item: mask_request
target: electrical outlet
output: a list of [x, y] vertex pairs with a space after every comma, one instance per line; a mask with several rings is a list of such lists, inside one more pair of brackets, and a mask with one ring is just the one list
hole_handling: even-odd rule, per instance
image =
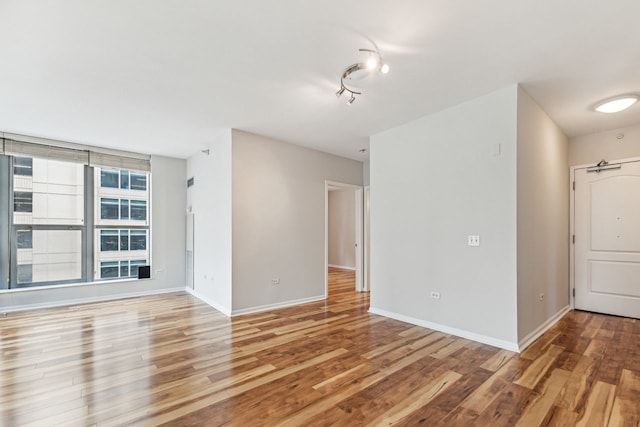
[[439, 299], [441, 298], [441, 294], [439, 292], [433, 291], [430, 294], [431, 298], [435, 299]]
[[276, 277], [273, 277], [271, 281], [272, 285], [278, 285], [280, 283], [280, 279]]
[[545, 297], [544, 293], [540, 293], [539, 296], [539, 300], [542, 301], [544, 300], [544, 295]]
[[468, 246], [480, 246], [480, 236], [478, 235], [468, 235]]

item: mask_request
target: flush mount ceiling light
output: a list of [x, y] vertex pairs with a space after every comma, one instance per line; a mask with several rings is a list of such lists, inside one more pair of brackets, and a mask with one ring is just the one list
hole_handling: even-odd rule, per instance
[[364, 52], [368, 54], [366, 62], [353, 64], [345, 69], [341, 76], [340, 83], [340, 88], [336, 93], [336, 95], [339, 99], [346, 91], [350, 96], [346, 104], [351, 105], [356, 99], [355, 95], [360, 95], [363, 93], [350, 88], [345, 85], [345, 80], [349, 79], [351, 80], [360, 79], [368, 76], [372, 73], [376, 71], [386, 75], [389, 71], [389, 65], [383, 62], [381, 54], [377, 50], [367, 49], [359, 49], [359, 52]]
[[638, 95], [630, 94], [625, 94], [627, 95], [622, 95], [600, 101], [595, 107], [595, 111], [606, 113], [616, 113], [624, 110], [630, 107], [637, 102], [639, 98]]

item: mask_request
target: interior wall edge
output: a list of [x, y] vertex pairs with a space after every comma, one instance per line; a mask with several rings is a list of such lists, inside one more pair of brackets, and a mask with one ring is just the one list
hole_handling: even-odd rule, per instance
[[518, 343], [504, 340], [444, 325], [392, 312], [374, 307], [369, 307], [369, 313], [370, 313], [397, 320], [448, 334], [467, 339], [484, 344], [515, 352], [521, 352]]
[[570, 305], [566, 305], [568, 306], [563, 307], [560, 311], [552, 316], [548, 319], [536, 329], [519, 341], [518, 345], [521, 352], [524, 350], [552, 327], [566, 315], [571, 309]]

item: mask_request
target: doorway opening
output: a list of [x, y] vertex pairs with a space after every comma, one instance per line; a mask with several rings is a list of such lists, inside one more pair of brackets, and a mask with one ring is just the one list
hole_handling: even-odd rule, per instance
[[349, 277], [350, 271], [354, 279], [353, 288], [356, 291], [365, 291], [364, 282], [364, 191], [361, 186], [329, 181], [325, 181], [325, 296], [329, 296], [329, 271], [344, 271], [343, 277]]

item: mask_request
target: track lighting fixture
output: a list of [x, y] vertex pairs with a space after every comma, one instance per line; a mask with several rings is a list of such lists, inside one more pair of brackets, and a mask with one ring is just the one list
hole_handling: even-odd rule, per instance
[[355, 95], [361, 95], [362, 93], [355, 90], [351, 89], [345, 85], [345, 80], [350, 78], [355, 72], [364, 71], [370, 73], [376, 71], [378, 71], [383, 74], [387, 74], [389, 71], [389, 65], [383, 62], [381, 54], [377, 50], [367, 49], [359, 49], [359, 52], [365, 52], [369, 55], [366, 61], [362, 63], [357, 63], [347, 67], [341, 76], [340, 83], [340, 87], [336, 94], [339, 99], [345, 91], [349, 93], [350, 97], [347, 102], [349, 106], [356, 100]]

